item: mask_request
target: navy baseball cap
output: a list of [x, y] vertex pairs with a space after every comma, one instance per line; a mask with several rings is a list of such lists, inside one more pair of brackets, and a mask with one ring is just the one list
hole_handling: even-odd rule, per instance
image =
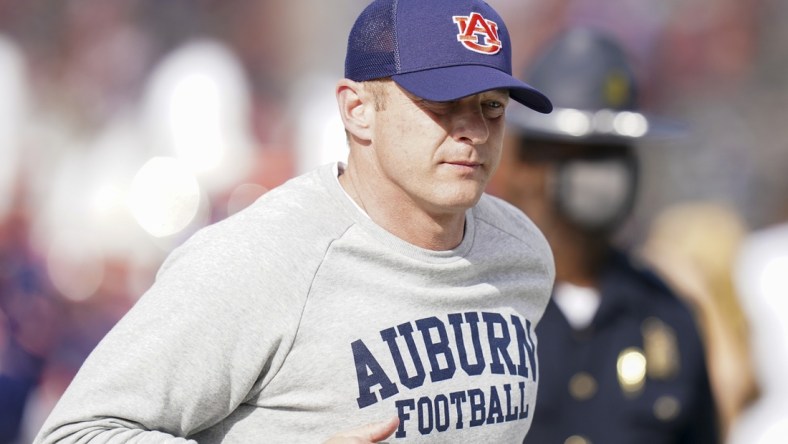
[[434, 101], [449, 101], [495, 89], [508, 89], [512, 99], [542, 113], [548, 113], [553, 109], [550, 100], [540, 91], [512, 76], [510, 36], [502, 19], [492, 7], [480, 0], [374, 0], [358, 17], [349, 35], [344, 77], [354, 81], [363, 81], [391, 77], [400, 87], [421, 98]]

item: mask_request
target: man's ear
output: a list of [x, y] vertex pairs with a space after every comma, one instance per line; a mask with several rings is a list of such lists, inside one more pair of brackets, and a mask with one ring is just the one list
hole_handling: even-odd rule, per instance
[[365, 89], [362, 83], [353, 81], [348, 79], [342, 79], [337, 83], [336, 90], [336, 95], [340, 113], [345, 129], [349, 132], [350, 136], [361, 140], [368, 141], [372, 140], [372, 133], [371, 129], [375, 106], [374, 105], [374, 99]]

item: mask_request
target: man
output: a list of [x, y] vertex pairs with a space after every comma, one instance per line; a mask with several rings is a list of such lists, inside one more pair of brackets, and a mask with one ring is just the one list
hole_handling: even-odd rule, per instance
[[638, 172], [634, 149], [635, 142], [656, 130], [637, 109], [634, 73], [621, 46], [600, 32], [580, 27], [561, 33], [534, 65], [528, 82], [549, 94], [557, 109], [544, 118], [512, 113], [502, 163], [490, 189], [522, 209], [542, 229], [553, 251], [556, 263], [556, 282], [553, 296], [538, 327], [540, 374], [538, 400], [527, 442], [580, 444], [595, 443], [715, 443], [715, 409], [711, 397], [702, 344], [692, 314], [664, 283], [627, 254], [614, 247], [611, 238], [634, 204]]
[[549, 112], [552, 104], [543, 94], [511, 76], [510, 37], [499, 15], [480, 0], [377, 0], [360, 15], [350, 33], [345, 76], [335, 90], [350, 147], [348, 164], [328, 165], [271, 191], [245, 210], [198, 233], [168, 258], [151, 288], [92, 353], [46, 423], [36, 442], [114, 441], [167, 442], [377, 442], [388, 437], [423, 442], [521, 442], [530, 425], [538, 380], [535, 328], [549, 297], [555, 272], [548, 244], [530, 220], [509, 204], [482, 193], [501, 157], [505, 110], [510, 98], [540, 112]]

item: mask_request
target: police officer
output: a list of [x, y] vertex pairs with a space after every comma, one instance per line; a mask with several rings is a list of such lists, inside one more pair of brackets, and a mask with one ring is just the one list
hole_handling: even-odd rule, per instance
[[556, 260], [556, 281], [553, 296], [538, 327], [539, 387], [533, 422], [526, 442], [540, 444], [717, 443], [716, 413], [710, 390], [702, 343], [692, 313], [663, 282], [631, 256], [613, 245], [612, 236], [634, 206], [638, 179], [638, 164], [633, 145], [655, 131], [652, 120], [638, 112], [635, 76], [624, 51], [615, 41], [599, 31], [577, 27], [560, 34], [533, 66], [527, 81], [550, 96], [556, 108], [552, 114], [543, 117], [515, 111], [508, 116], [510, 124], [505, 154], [490, 190], [522, 209], [544, 231]]

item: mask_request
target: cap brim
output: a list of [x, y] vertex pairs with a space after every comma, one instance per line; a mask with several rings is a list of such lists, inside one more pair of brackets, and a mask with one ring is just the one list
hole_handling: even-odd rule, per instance
[[502, 71], [491, 67], [479, 65], [461, 65], [457, 66], [443, 67], [420, 71], [393, 75], [392, 79], [405, 90], [421, 98], [434, 101], [449, 101], [491, 90], [500, 89], [506, 89], [510, 91], [510, 98], [536, 111], [543, 113], [550, 113], [553, 108], [551, 101], [540, 91]]

